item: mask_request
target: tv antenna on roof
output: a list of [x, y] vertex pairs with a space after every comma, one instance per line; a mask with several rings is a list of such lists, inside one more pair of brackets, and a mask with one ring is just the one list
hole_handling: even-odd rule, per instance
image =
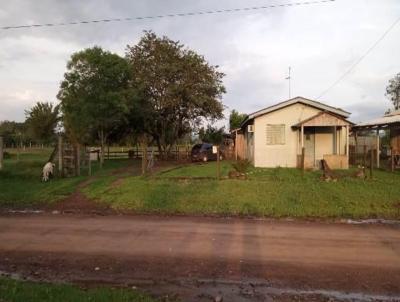
[[288, 77], [284, 78], [287, 80], [288, 80], [289, 86], [289, 100], [291, 97], [291, 68], [289, 65], [288, 72]]

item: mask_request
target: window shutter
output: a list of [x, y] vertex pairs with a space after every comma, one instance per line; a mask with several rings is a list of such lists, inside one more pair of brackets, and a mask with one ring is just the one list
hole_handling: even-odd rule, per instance
[[285, 124], [267, 124], [266, 129], [266, 141], [267, 145], [281, 145], [285, 144]]

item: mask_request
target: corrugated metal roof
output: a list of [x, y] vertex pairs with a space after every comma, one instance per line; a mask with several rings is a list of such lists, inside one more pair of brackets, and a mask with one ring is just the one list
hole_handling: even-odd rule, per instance
[[331, 112], [342, 117], [347, 118], [352, 114], [340, 108], [336, 108], [322, 103], [317, 101], [312, 100], [299, 96], [288, 100], [274, 105], [260, 110], [250, 114], [248, 116], [242, 123], [242, 127], [248, 121], [262, 115], [272, 112], [291, 105], [296, 103], [300, 103], [314, 107], [319, 109], [325, 111]]
[[357, 124], [355, 127], [363, 127], [382, 126], [396, 123], [400, 123], [400, 110], [396, 110], [379, 118], [374, 119], [369, 121]]

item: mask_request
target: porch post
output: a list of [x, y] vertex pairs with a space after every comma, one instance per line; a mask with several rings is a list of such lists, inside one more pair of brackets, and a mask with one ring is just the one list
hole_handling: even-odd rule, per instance
[[377, 168], [381, 167], [380, 166], [380, 141], [379, 132], [379, 128], [377, 129], [376, 146], [376, 152], [377, 156], [376, 161]]
[[301, 125], [301, 148], [305, 147], [304, 146], [304, 127], [305, 126]]
[[348, 158], [349, 161], [349, 133], [350, 135], [349, 130], [349, 125], [346, 125], [346, 154]]
[[338, 147], [337, 141], [338, 143], [337, 134], [337, 128], [335, 125], [333, 128], [334, 135], [333, 136], [334, 153], [335, 155], [337, 154], [341, 155], [340, 154], [340, 149], [338, 154]]

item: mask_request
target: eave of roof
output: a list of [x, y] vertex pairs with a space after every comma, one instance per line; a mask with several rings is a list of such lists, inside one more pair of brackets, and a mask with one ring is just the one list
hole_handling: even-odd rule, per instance
[[301, 127], [301, 125], [306, 123], [324, 114], [328, 114], [334, 117], [343, 121], [347, 124], [349, 125], [353, 125], [355, 124], [349, 121], [345, 118], [341, 116], [334, 114], [330, 112], [325, 111], [321, 111], [315, 115], [304, 120], [292, 126], [292, 128], [296, 128]]
[[393, 112], [386, 115], [382, 117], [378, 118], [362, 123], [357, 124], [354, 128], [368, 128], [382, 126], [386, 126], [392, 124], [400, 123], [400, 111], [396, 111], [398, 112]]
[[342, 109], [333, 107], [322, 103], [317, 101], [298, 96], [298, 97], [293, 98], [279, 103], [260, 110], [253, 113], [249, 114], [247, 118], [241, 123], [242, 128], [248, 121], [253, 119], [259, 116], [275, 111], [280, 109], [297, 103], [301, 103], [325, 111], [330, 112], [342, 117], [347, 118], [352, 114]]

